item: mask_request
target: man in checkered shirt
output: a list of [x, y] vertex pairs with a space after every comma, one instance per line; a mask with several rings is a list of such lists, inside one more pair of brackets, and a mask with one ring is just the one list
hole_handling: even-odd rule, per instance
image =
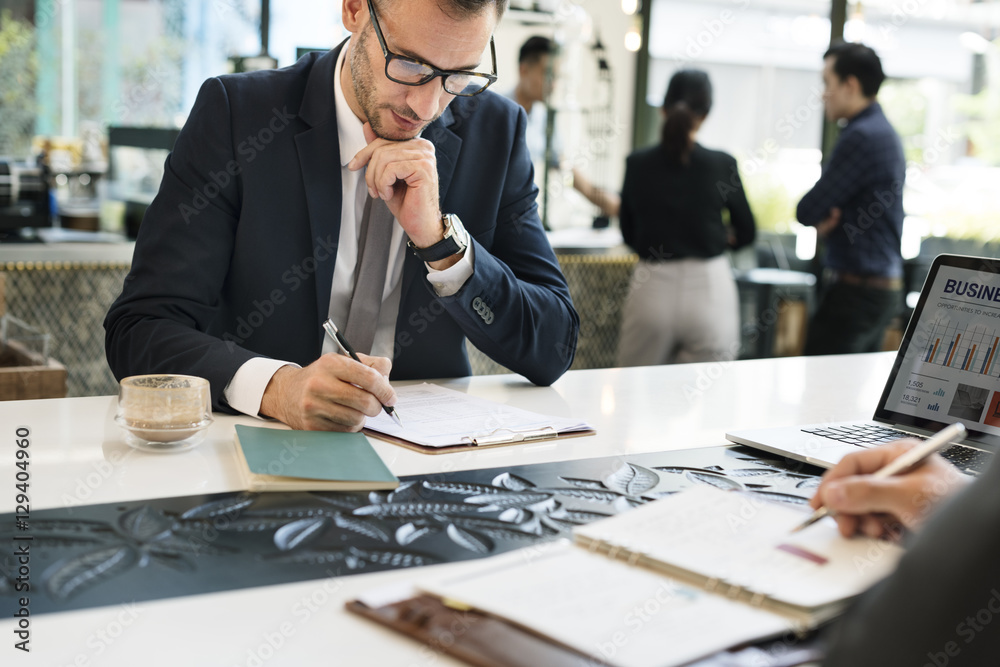
[[827, 288], [810, 325], [805, 350], [805, 355], [880, 351], [885, 329], [900, 307], [902, 283], [902, 262], [900, 243], [904, 215], [902, 197], [905, 175], [905, 162], [901, 142], [875, 98], [885, 76], [878, 55], [869, 47], [854, 43], [841, 43], [830, 48], [824, 56], [824, 102], [827, 119], [845, 124], [819, 180], [797, 205], [797, 219], [804, 225], [814, 226], [826, 243], [824, 263]]

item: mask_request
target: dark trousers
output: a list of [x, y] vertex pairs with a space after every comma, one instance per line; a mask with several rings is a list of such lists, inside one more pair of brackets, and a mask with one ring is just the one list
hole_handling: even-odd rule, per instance
[[805, 348], [804, 355], [844, 354], [880, 351], [887, 326], [899, 310], [901, 295], [898, 289], [879, 289], [834, 282], [828, 289], [810, 323]]

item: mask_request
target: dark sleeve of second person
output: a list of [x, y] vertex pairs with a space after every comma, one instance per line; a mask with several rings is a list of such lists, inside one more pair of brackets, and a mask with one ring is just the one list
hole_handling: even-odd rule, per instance
[[823, 169], [821, 177], [799, 202], [796, 212], [797, 219], [803, 225], [814, 226], [829, 217], [832, 207], [843, 208], [847, 202], [851, 201], [865, 183], [867, 176], [868, 155], [865, 138], [860, 131], [847, 129], [842, 134], [835, 147], [828, 163]]
[[750, 208], [738, 169], [735, 158], [729, 157], [731, 163], [729, 167], [731, 189], [726, 189], [723, 198], [723, 202], [730, 212], [730, 224], [735, 234], [735, 241], [732, 248], [737, 249], [744, 247], [753, 243], [755, 239], [756, 229], [754, 216]]
[[638, 187], [635, 182], [635, 169], [634, 160], [631, 155], [626, 161], [625, 175], [621, 195], [621, 201], [619, 213], [619, 222], [624, 242], [634, 250], [638, 250], [636, 244], [638, 236], [637, 223], [634, 209], [637, 196], [639, 196]]
[[859, 599], [827, 634], [828, 651], [824, 667], [882, 667], [886, 665], [921, 667], [928, 665], [966, 667], [998, 664], [1000, 660], [1000, 460], [995, 459], [987, 471], [973, 484], [943, 506], [920, 531], [893, 574]]

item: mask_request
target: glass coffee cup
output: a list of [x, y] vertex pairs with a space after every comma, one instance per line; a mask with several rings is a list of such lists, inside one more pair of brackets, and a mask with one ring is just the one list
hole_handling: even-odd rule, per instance
[[153, 374], [127, 377], [121, 380], [115, 421], [125, 432], [126, 444], [141, 449], [159, 451], [178, 451], [192, 448], [203, 440], [208, 427], [212, 422], [210, 385], [206, 379], [194, 376], [166, 374]]

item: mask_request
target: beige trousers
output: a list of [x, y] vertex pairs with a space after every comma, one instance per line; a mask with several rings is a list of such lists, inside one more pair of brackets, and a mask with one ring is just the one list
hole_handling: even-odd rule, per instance
[[633, 273], [628, 296], [624, 309], [617, 358], [617, 366], [638, 366], [736, 359], [738, 355], [740, 340], [739, 302], [737, 289], [727, 256], [722, 255], [708, 260], [693, 258], [660, 262], [640, 260]]

